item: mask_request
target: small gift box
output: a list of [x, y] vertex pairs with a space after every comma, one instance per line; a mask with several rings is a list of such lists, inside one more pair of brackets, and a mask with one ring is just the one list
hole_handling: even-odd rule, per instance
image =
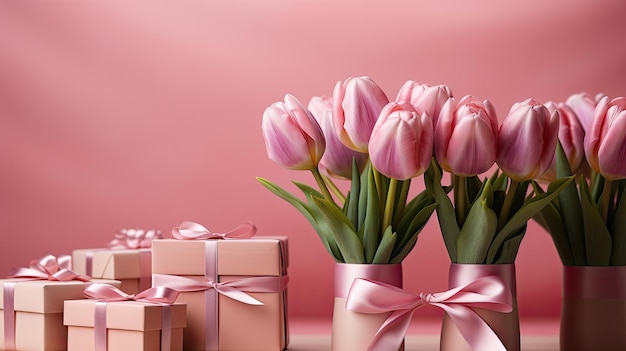
[[255, 232], [255, 227], [250, 223], [245, 223], [233, 231], [225, 234], [212, 233], [196, 223], [183, 222], [171, 232], [176, 239], [155, 240], [153, 244], [153, 286], [168, 286], [180, 292], [178, 301], [188, 304], [187, 327], [184, 332], [184, 348], [191, 350], [236, 350], [277, 351], [285, 349], [288, 343], [286, 303], [287, 267], [287, 238], [262, 237], [250, 238]]
[[121, 280], [121, 290], [133, 294], [151, 287], [151, 244], [154, 239], [161, 238], [161, 232], [157, 230], [123, 229], [116, 233], [115, 238], [106, 248], [90, 249], [78, 249], [73, 251], [72, 258], [75, 272], [96, 278]]
[[[67, 350], [67, 329], [63, 324], [63, 300], [84, 299], [83, 294], [85, 287], [91, 283], [68, 268], [71, 264], [68, 256], [57, 258], [53, 256], [46, 256], [29, 267], [18, 269], [7, 279], [0, 279], [0, 350], [35, 350], [42, 351]], [[102, 283], [119, 286], [121, 282], [112, 280], [93, 280]]]
[[174, 303], [178, 293], [174, 290], [167, 288], [151, 288], [136, 295], [128, 295], [121, 291], [105, 285], [94, 284], [85, 289], [85, 295], [90, 299], [65, 301], [64, 308], [64, 323], [68, 328], [68, 351], [111, 351], [118, 350], [149, 351], [157, 350], [166, 351], [179, 351], [183, 349], [183, 329], [186, 323], [186, 304]]

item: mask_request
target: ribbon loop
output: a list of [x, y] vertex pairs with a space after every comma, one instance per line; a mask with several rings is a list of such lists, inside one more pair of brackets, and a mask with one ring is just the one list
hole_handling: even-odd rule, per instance
[[83, 293], [86, 297], [106, 302], [125, 301], [137, 301], [161, 304], [173, 304], [176, 300], [179, 294], [176, 290], [166, 287], [160, 286], [147, 289], [135, 295], [127, 294], [114, 286], [98, 283], [93, 283], [86, 288]]
[[495, 276], [486, 276], [474, 280], [464, 285], [439, 293], [421, 293], [417, 295], [407, 292], [400, 288], [380, 282], [362, 279], [354, 279], [346, 300], [346, 309], [361, 313], [379, 314], [392, 312], [379, 329], [368, 347], [368, 351], [384, 351], [399, 348], [405, 335], [414, 311], [427, 304], [442, 308], [450, 317], [473, 350], [507, 350], [491, 327], [471, 308], [475, 307], [505, 313], [511, 312], [513, 301], [511, 292], [501, 279]]
[[188, 221], [183, 221], [172, 229], [172, 236], [177, 239], [184, 240], [195, 240], [218, 239], [241, 239], [253, 237], [256, 233], [256, 227], [252, 222], [246, 221], [230, 231], [223, 233], [215, 233], [210, 231], [200, 224]]
[[30, 266], [27, 268], [23, 267], [14, 269], [9, 273], [8, 277], [13, 278], [28, 278], [36, 280], [65, 281], [77, 280], [82, 281], [88, 281], [90, 280], [71, 270], [71, 257], [66, 255], [58, 257], [58, 258], [52, 255], [47, 255], [39, 259], [31, 261]]

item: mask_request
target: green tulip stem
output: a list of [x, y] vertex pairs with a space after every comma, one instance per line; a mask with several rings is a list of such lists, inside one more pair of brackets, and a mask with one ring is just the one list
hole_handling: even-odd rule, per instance
[[385, 207], [384, 211], [382, 231], [383, 233], [386, 229], [386, 228], [392, 224], [393, 217], [395, 204], [396, 193], [398, 186], [399, 180], [391, 178], [387, 195]]
[[371, 168], [374, 178], [375, 186], [377, 190], [377, 193], [379, 201], [383, 199], [382, 188], [382, 180], [380, 172], [375, 168], [373, 164], [372, 163]]
[[325, 176], [323, 176], [323, 178], [326, 184], [330, 187], [330, 191], [342, 202], [340, 203], [345, 203], [346, 197], [345, 199], [345, 195], [342, 192], [333, 181], [329, 177]]
[[394, 213], [392, 224], [395, 226], [399, 222], [403, 215], [407, 200], [410, 186], [411, 182], [411, 179], [409, 179], [402, 182], [400, 191], [400, 195], [398, 199]]
[[336, 205], [335, 201], [330, 193], [328, 188], [323, 178], [323, 177], [319, 171], [318, 167], [313, 167], [311, 171], [320, 189], [326, 200], [327, 200]]
[[507, 222], [510, 216], [510, 212], [518, 189], [520, 184], [518, 181], [512, 180], [511, 179], [511, 183], [507, 193], [506, 194], [504, 201], [498, 220], [497, 233], [501, 230]]
[[454, 198], [456, 214], [456, 218], [459, 228], [462, 228], [465, 220], [466, 210], [465, 206], [467, 193], [466, 186], [466, 177], [458, 175], [453, 175], [454, 179]]
[[602, 195], [600, 199], [600, 213], [604, 222], [604, 223], [608, 223], [608, 215], [610, 204], [612, 200], [613, 196], [611, 189], [612, 185], [612, 181], [608, 179], [605, 179], [604, 184]]

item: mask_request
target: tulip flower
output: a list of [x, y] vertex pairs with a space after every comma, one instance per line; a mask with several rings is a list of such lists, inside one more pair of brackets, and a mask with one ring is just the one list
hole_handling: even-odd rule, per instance
[[404, 102], [392, 102], [385, 106], [381, 112], [380, 117], [373, 130], [369, 144], [369, 150], [371, 162], [378, 171], [387, 177], [399, 180], [406, 180], [422, 174], [428, 167], [431, 161], [433, 144], [433, 134], [432, 121], [426, 113], [420, 115], [411, 104]]
[[595, 97], [590, 94], [585, 92], [574, 94], [569, 97], [568, 98], [565, 103], [573, 110], [581, 124], [585, 133], [589, 132], [593, 120], [594, 114], [595, 109], [598, 103], [605, 95], [600, 93], [595, 96]]
[[528, 99], [522, 102], [518, 102], [513, 105], [508, 115], [501, 124], [498, 136], [498, 149], [496, 161], [500, 168], [505, 173], [513, 180], [518, 182], [537, 178], [547, 171], [553, 160], [555, 153], [559, 129], [559, 117], [558, 112], [551, 113], [544, 105], [538, 103], [533, 99]]
[[269, 158], [287, 169], [300, 170], [311, 170], [316, 168], [325, 150], [325, 139], [322, 131], [318, 123], [310, 112], [292, 95], [286, 95], [283, 102], [275, 102], [264, 111], [262, 123], [262, 131]]
[[435, 155], [441, 167], [449, 173], [465, 176], [473, 176], [484, 172], [493, 166], [496, 158], [498, 127], [498, 122], [495, 109], [488, 99], [483, 102], [468, 94], [456, 105], [454, 98], [450, 98], [443, 107], [434, 134]]
[[340, 140], [349, 148], [356, 151], [364, 153], [368, 151], [368, 143], [374, 126], [379, 116], [382, 109], [389, 101], [382, 89], [369, 77], [358, 77], [356, 78], [350, 78], [343, 82], [338, 82], [335, 87], [333, 93], [333, 106], [332, 115], [334, 128]]
[[439, 118], [441, 109], [448, 99], [453, 96], [452, 92], [448, 86], [444, 85], [431, 86], [426, 84], [419, 84], [413, 81], [409, 80], [401, 87], [396, 99], [397, 102], [409, 102], [414, 106], [417, 112], [421, 114], [425, 112], [430, 116], [433, 122], [433, 126], [435, 127]]
[[[544, 104], [544, 105], [552, 115], [556, 110], [559, 115], [559, 129], [558, 138], [563, 148], [571, 171], [574, 173], [580, 168], [584, 160], [584, 131], [582, 125], [573, 109], [565, 103], [561, 102], [557, 103], [550, 101]], [[556, 177], [556, 156], [549, 168], [543, 175], [539, 177], [539, 180], [547, 182], [554, 180]]]
[[326, 142], [326, 149], [319, 163], [321, 171], [335, 178], [344, 179], [352, 179], [352, 170], [353, 160], [355, 160], [360, 171], [362, 171], [368, 159], [367, 153], [362, 153], [349, 149], [340, 141], [333, 128], [332, 117], [332, 98], [328, 96], [312, 97], [309, 103], [308, 108], [318, 122], [324, 134]]
[[622, 97], [616, 98], [610, 101], [608, 97], [603, 97], [598, 104], [595, 110], [593, 121], [589, 132], [585, 137], [584, 143], [585, 153], [590, 166], [597, 172], [609, 180], [626, 179], [626, 98]]

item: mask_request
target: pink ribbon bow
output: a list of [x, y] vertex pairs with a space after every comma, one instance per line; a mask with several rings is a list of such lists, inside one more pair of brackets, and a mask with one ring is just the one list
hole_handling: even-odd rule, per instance
[[122, 229], [115, 233], [114, 239], [108, 245], [109, 248], [114, 249], [131, 249], [150, 248], [154, 239], [162, 239], [161, 231], [152, 229], [151, 230], [135, 229]]
[[135, 295], [127, 294], [117, 288], [106, 284], [94, 283], [87, 287], [83, 292], [86, 297], [99, 300], [95, 305], [94, 328], [94, 339], [96, 351], [107, 351], [106, 307], [108, 302], [131, 301], [138, 301], [158, 304], [163, 306], [163, 310], [161, 332], [161, 351], [168, 351], [171, 347], [171, 312], [170, 305], [175, 302], [179, 294], [176, 290], [162, 286], [149, 288]]
[[11, 278], [30, 278], [36, 280], [67, 281], [75, 280], [88, 281], [88, 279], [79, 275], [71, 270], [72, 266], [71, 257], [66, 255], [57, 257], [51, 255], [47, 255], [40, 259], [31, 261], [29, 268], [18, 268], [13, 270], [8, 276]]
[[254, 224], [248, 221], [244, 222], [229, 232], [223, 233], [213, 233], [203, 226], [197, 223], [188, 221], [183, 221], [172, 229], [172, 236], [177, 239], [186, 240], [224, 239], [237, 239], [250, 238], [256, 234], [256, 228]]
[[249, 292], [257, 292], [262, 293], [281, 292], [286, 288], [288, 281], [288, 276], [264, 276], [243, 278], [226, 282], [219, 283], [207, 280], [202, 281], [180, 276], [157, 274], [153, 274], [153, 280], [156, 284], [163, 285], [181, 292], [203, 291], [213, 289], [219, 294], [249, 305], [262, 305], [264, 304], [246, 293]]
[[346, 300], [346, 309], [361, 313], [377, 314], [392, 312], [391, 314], [379, 329], [368, 347], [368, 351], [382, 351], [395, 350], [399, 348], [408, 329], [411, 318], [415, 310], [427, 304], [442, 308], [454, 322], [461, 333], [473, 350], [507, 350], [497, 335], [489, 326], [472, 308], [480, 308], [505, 313], [512, 312], [512, 295], [510, 291], [500, 278], [493, 276], [485, 276], [463, 285], [441, 293], [427, 294], [423, 293], [416, 295], [394, 286], [380, 282], [362, 279], [354, 279]]
[[[7, 277], [12, 278], [28, 278], [32, 280], [69, 281], [73, 280], [88, 281], [88, 279], [76, 273], [71, 270], [72, 266], [71, 257], [67, 255], [56, 257], [52, 255], [47, 255], [40, 259], [31, 261], [29, 268], [17, 268], [12, 270]], [[15, 350], [15, 313], [14, 298], [16, 282], [6, 282], [3, 286], [3, 292], [4, 314], [3, 320], [4, 324], [4, 339], [5, 349], [10, 350]]]

